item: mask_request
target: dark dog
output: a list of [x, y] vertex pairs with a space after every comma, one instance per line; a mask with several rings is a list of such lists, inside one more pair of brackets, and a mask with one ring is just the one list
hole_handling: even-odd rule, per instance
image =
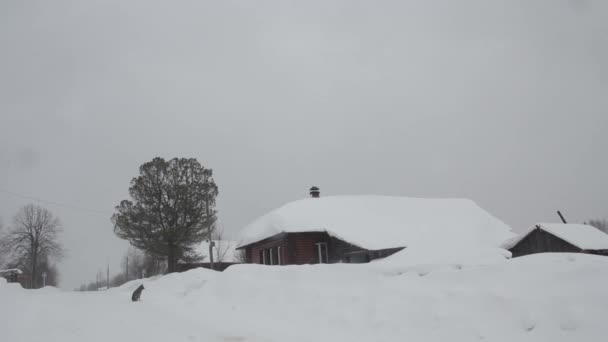
[[145, 286], [141, 285], [133, 292], [132, 296], [132, 300], [133, 302], [141, 300], [140, 299], [141, 293], [144, 289], [144, 287]]

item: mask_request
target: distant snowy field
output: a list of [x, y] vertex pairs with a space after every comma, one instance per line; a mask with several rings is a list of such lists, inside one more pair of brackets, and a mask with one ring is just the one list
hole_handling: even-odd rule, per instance
[[[129, 283], [119, 288], [93, 293], [64, 292], [53, 288], [31, 291], [0, 280], [0, 340], [5, 341], [59, 341], [63, 342], [98, 341], [110, 342], [127, 341], [460, 341], [602, 341], [608, 336], [608, 258], [577, 254], [546, 254], [501, 261], [473, 256], [477, 262], [434, 260], [425, 264], [400, 262], [406, 254], [399, 254], [376, 263], [355, 265], [342, 264], [303, 266], [283, 266], [239, 265], [220, 273], [202, 269]], [[144, 282], [143, 302], [130, 302], [131, 291]]]

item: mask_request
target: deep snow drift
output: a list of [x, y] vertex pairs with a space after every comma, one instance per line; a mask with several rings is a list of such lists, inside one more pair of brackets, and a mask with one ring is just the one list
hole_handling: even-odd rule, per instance
[[[527, 256], [510, 260], [468, 263], [459, 263], [444, 267], [429, 260], [424, 267], [402, 264], [408, 258], [399, 253], [389, 259], [369, 264], [343, 264], [299, 266], [238, 265], [220, 273], [202, 269], [129, 283], [108, 291], [89, 293], [63, 292], [53, 288], [31, 291], [0, 281], [0, 330], [3, 341], [60, 341], [65, 342], [98, 341], [437, 341], [553, 341], [602, 340], [608, 333], [606, 322], [608, 315], [608, 258], [581, 254], [548, 254]], [[141, 302], [130, 303], [130, 294], [142, 282], [145, 286]]]

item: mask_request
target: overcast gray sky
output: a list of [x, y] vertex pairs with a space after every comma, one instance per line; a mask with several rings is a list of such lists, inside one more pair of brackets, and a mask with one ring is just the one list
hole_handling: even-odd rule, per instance
[[[102, 212], [44, 204], [62, 219], [68, 255], [61, 264], [62, 286], [70, 289], [90, 279], [109, 262], [114, 274], [127, 244], [113, 235], [110, 217], [114, 206], [127, 197], [129, 182], [138, 172], [138, 165], [155, 157], [194, 157], [213, 170], [220, 189], [218, 207], [220, 220], [233, 238], [247, 222], [288, 201], [305, 197], [311, 184], [319, 186], [323, 194], [378, 194], [425, 197], [463, 197], [472, 199], [520, 232], [537, 221], [557, 221], [555, 210], [561, 209], [571, 222], [608, 216], [608, 156], [608, 3], [604, 1], [326, 1], [0, 1], [0, 189]], [[0, 192], [0, 217], [7, 226], [18, 207], [31, 201]]]

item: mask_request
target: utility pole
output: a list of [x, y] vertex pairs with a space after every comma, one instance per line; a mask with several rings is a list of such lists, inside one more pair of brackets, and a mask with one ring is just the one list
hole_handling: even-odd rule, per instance
[[125, 279], [127, 283], [129, 280], [129, 263], [128, 254], [126, 257], [126, 279]]
[[109, 263], [107, 266], [107, 288], [105, 289], [109, 289], [110, 287], [109, 272]]
[[209, 239], [209, 249], [210, 265], [210, 269], [213, 270], [214, 268], [213, 250], [213, 248], [215, 244], [213, 240]]
[[[214, 243], [212, 239], [213, 225], [213, 223], [211, 223], [208, 228], [208, 235], [209, 249], [210, 265], [210, 269], [213, 270], [214, 268], [213, 253], [213, 249]], [[209, 220], [210, 212], [209, 208], [210, 202], [208, 197], [207, 197], [205, 202], [206, 210], [206, 216], [207, 220]]]

